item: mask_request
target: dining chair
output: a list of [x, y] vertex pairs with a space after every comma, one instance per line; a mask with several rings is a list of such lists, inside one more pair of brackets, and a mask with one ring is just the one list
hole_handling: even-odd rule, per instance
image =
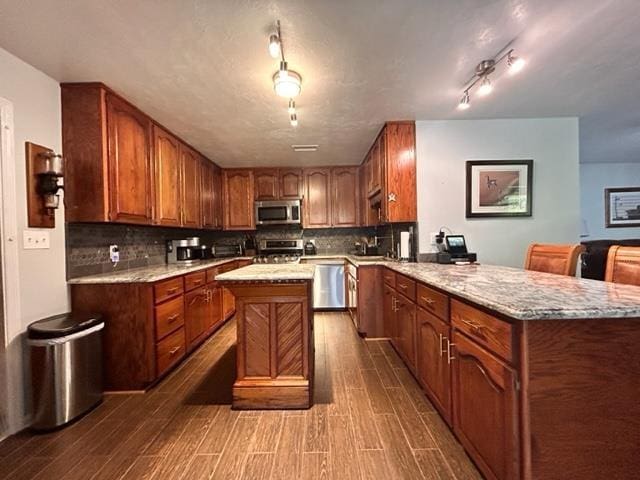
[[605, 273], [605, 281], [610, 282], [636, 285], [640, 285], [640, 247], [623, 246], [619, 245], [613, 245], [608, 249], [607, 261]]
[[548, 244], [532, 243], [528, 249], [524, 269], [529, 270], [569, 276], [575, 276], [578, 258], [580, 254], [583, 250], [583, 246], [579, 244]]

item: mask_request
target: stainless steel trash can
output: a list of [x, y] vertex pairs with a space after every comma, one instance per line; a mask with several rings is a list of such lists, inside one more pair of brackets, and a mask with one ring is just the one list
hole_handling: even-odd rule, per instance
[[61, 426], [83, 414], [101, 402], [103, 396], [102, 369], [102, 331], [105, 325], [100, 315], [81, 315], [73, 313], [67, 313], [47, 318], [33, 323], [28, 327], [28, 343], [30, 347], [33, 401], [33, 417], [32, 428], [38, 430], [47, 430]]

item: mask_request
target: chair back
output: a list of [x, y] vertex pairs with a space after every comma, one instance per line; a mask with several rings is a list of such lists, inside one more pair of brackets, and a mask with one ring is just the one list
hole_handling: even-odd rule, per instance
[[634, 247], [615, 245], [609, 248], [605, 273], [605, 281], [625, 284], [640, 285], [640, 247]]
[[550, 244], [541, 244], [535, 243], [530, 245], [528, 249], [524, 268], [528, 270], [550, 273], [569, 276], [575, 276], [578, 258], [584, 247], [580, 244], [572, 245]]

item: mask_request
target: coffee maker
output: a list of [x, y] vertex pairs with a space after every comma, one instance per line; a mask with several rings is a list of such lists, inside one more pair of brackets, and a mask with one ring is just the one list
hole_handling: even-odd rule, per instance
[[166, 251], [168, 264], [176, 264], [191, 265], [198, 262], [200, 258], [199, 252], [200, 248], [200, 241], [199, 237], [190, 237], [182, 240], [173, 240], [167, 241]]

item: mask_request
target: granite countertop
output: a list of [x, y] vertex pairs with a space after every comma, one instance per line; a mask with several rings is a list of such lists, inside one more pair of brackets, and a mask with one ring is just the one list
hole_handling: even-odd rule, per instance
[[215, 277], [216, 280], [222, 282], [228, 281], [232, 282], [241, 281], [257, 281], [276, 282], [292, 280], [301, 281], [313, 280], [316, 267], [312, 264], [299, 263], [301, 264], [254, 264], [231, 271], [220, 274]]
[[397, 272], [512, 318], [520, 320], [617, 318], [640, 318], [640, 287], [544, 273], [506, 267], [487, 265], [445, 265], [430, 263], [406, 263], [386, 262], [386, 266]]
[[236, 257], [230, 258], [203, 260], [196, 264], [188, 266], [173, 264], [166, 264], [112, 272], [69, 279], [68, 284], [105, 284], [128, 283], [147, 283], [154, 282], [177, 276], [195, 272], [238, 260], [249, 260], [253, 257]]

